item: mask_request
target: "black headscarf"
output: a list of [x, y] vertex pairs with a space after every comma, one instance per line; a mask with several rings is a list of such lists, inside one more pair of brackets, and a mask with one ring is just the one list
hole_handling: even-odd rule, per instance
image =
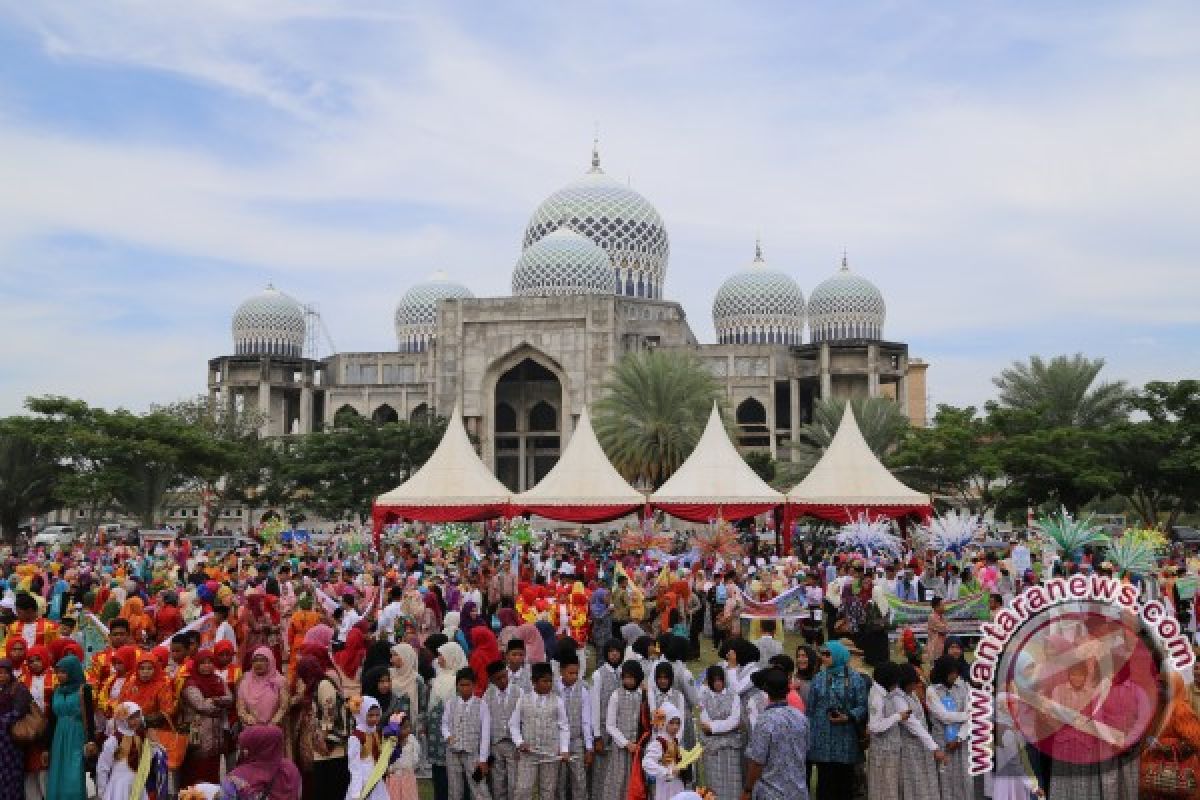
[[391, 665], [391, 644], [385, 640], [378, 640], [371, 643], [368, 649], [361, 668], [364, 675], [369, 671], [381, 667], [386, 669]]
[[536, 623], [535, 626], [543, 640], [546, 660], [549, 661], [556, 659], [558, 649], [558, 645], [554, 627], [551, 623], [543, 620]]
[[385, 677], [390, 678], [390, 673], [388, 667], [381, 667], [377, 666], [369, 670], [364, 670], [362, 682], [362, 694], [373, 698], [378, 701], [385, 721], [395, 709], [393, 707], [396, 703], [397, 699], [394, 693], [390, 691], [386, 694], [379, 691], [379, 683]]

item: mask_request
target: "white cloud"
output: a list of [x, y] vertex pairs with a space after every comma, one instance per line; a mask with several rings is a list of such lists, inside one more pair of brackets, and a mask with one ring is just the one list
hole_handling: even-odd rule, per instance
[[[460, 19], [377, 4], [205, 3], [26, 4], [7, 9], [13, 23], [37, 33], [48, 56], [61, 62], [174, 74], [211, 88], [217, 109], [223, 96], [270, 109], [246, 135], [270, 146], [249, 160], [214, 132], [211, 143], [84, 136], [0, 108], [0, 264], [60, 233], [80, 234], [145, 252], [228, 265], [234, 278], [204, 289], [207, 308], [231, 307], [267, 276], [302, 299], [319, 301], [339, 347], [388, 348], [392, 305], [407, 285], [441, 266], [482, 293], [504, 293], [527, 215], [544, 195], [584, 170], [593, 121], [601, 122], [605, 168], [654, 200], [673, 236], [667, 295], [683, 303], [700, 338], [710, 338], [709, 301], [722, 279], [747, 261], [754, 233], [762, 231], [769, 261], [796, 274], [807, 295], [830, 272], [845, 245], [855, 268], [881, 285], [889, 304], [888, 336], [918, 341], [955, 336], [993, 340], [1008, 328], [1108, 319], [1115, 325], [1194, 322], [1200, 293], [1200, 234], [1194, 224], [1200, 174], [1192, 149], [1200, 137], [1200, 47], [1182, 32], [1197, 13], [1190, 7], [1088, 14], [992, 10], [967, 17], [908, 3], [851, 9], [831, 18], [805, 7], [782, 6], [771, 15], [689, 4], [605, 9], [492, 8]], [[202, 380], [203, 360], [224, 347], [226, 319], [211, 311], [212, 337], [159, 338], [180, 348], [156, 367], [174, 383]], [[931, 392], [980, 399], [996, 366], [950, 354], [933, 362]], [[298, 211], [341, 203], [420, 208], [386, 226]], [[136, 342], [84, 324], [86, 367]], [[42, 363], [48, 348], [24, 337], [7, 345], [7, 357], [27, 364]], [[192, 284], [165, 266], [157, 290]], [[13, 397], [39, 388], [47, 371], [31, 370], [32, 387], [8, 387]], [[151, 287], [132, 285], [123, 296], [144, 298]], [[139, 396], [153, 386], [104, 388]], [[230, 110], [217, 127], [237, 124]]]

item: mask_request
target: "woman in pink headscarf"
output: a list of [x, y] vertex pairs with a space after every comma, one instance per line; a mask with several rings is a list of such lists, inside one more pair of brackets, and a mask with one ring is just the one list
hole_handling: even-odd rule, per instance
[[244, 730], [238, 738], [239, 759], [237, 767], [230, 772], [222, 783], [223, 795], [229, 797], [253, 797], [268, 800], [294, 800], [300, 796], [302, 783], [301, 776], [295, 764], [284, 756], [284, 738], [281, 728], [268, 725], [255, 725]]
[[514, 636], [522, 640], [525, 646], [526, 658], [526, 664], [540, 663], [546, 661], [545, 645], [541, 634], [534, 624], [522, 624], [515, 629]]
[[272, 649], [266, 646], [261, 646], [252, 653], [250, 670], [244, 674], [238, 689], [237, 702], [238, 717], [245, 726], [258, 725], [279, 725], [288, 707], [284, 677], [278, 671]]

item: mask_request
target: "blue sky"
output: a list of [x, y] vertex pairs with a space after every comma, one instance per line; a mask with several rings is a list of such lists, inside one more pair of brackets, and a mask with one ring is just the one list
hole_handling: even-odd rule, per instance
[[993, 395], [989, 379], [1013, 359], [1080, 351], [1109, 360], [1103, 377], [1138, 382], [1200, 376], [1200, 6], [1194, 3], [537, 3], [302, 2], [298, 0], [92, 3], [0, 0], [0, 319], [0, 413], [14, 413], [26, 395], [53, 392], [136, 409], [202, 392], [207, 358], [230, 351], [229, 318], [237, 303], [269, 282], [318, 308], [340, 351], [393, 348], [392, 308], [407, 287], [442, 268], [480, 295], [506, 294], [525, 223], [540, 199], [586, 170], [597, 123], [605, 169], [647, 195], [665, 218], [672, 244], [665, 295], [682, 303], [699, 338], [712, 341], [711, 298], [723, 279], [749, 261], [759, 231], [769, 263], [792, 274], [807, 294], [834, 270], [844, 247], [854, 269], [880, 285], [889, 306], [885, 334], [930, 362], [931, 401], [979, 404]]

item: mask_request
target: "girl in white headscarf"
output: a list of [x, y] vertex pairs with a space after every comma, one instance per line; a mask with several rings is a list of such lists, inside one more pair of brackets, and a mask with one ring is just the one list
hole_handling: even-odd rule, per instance
[[683, 726], [683, 715], [672, 703], [663, 703], [654, 714], [654, 734], [647, 744], [642, 761], [643, 768], [647, 775], [655, 779], [655, 789], [654, 800], [670, 800], [685, 790], [685, 785], [678, 766], [682, 754], [679, 737]]
[[435, 665], [436, 674], [430, 686], [428, 701], [428, 709], [425, 715], [425, 755], [431, 766], [435, 784], [447, 780], [445, 756], [445, 741], [441, 732], [442, 720], [446, 707], [456, 692], [456, 675], [458, 670], [467, 666], [467, 659], [462, 649], [457, 643], [448, 642], [438, 647]]
[[[114, 714], [116, 735], [107, 739], [98, 760], [96, 780], [99, 800], [128, 800], [132, 797], [144, 800], [148, 797], [147, 786], [156, 789], [165, 789], [166, 765], [159, 748], [146, 738], [141, 708], [135, 702], [127, 701], [119, 705]], [[143, 758], [151, 760], [151, 767], [138, 787], [138, 774]]]
[[389, 800], [384, 778], [386, 774], [385, 770], [379, 770], [376, 777], [376, 765], [380, 758], [383, 744], [380, 729], [382, 722], [382, 713], [378, 701], [369, 696], [363, 696], [361, 706], [356, 714], [356, 727], [347, 744], [347, 760], [351, 778], [345, 800]]

